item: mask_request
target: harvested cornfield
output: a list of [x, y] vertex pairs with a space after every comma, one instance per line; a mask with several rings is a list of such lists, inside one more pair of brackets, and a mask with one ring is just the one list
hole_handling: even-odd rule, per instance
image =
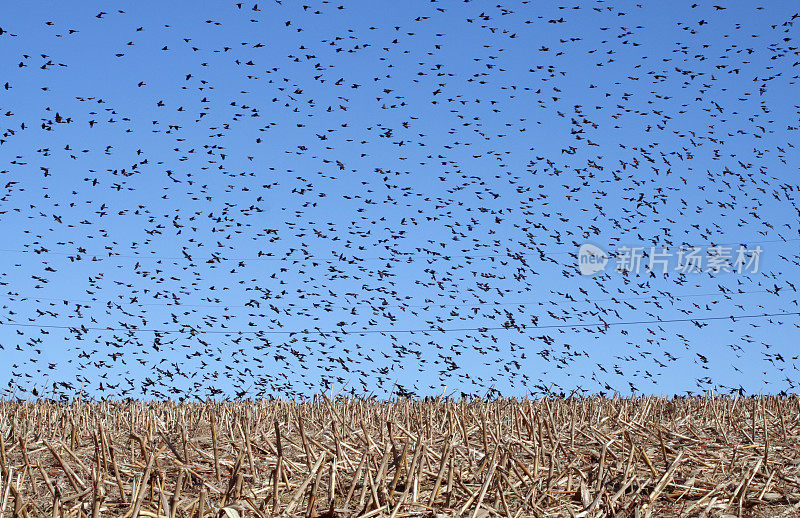
[[531, 516], [796, 516], [800, 503], [800, 398], [747, 398], [713, 397], [675, 399], [647, 398], [541, 399], [382, 401], [321, 396], [305, 402], [282, 401], [182, 403], [158, 402], [5, 402], [0, 405], [1, 516], [115, 516], [159, 518], [218, 516], [376, 517], [445, 516], [521, 518]]

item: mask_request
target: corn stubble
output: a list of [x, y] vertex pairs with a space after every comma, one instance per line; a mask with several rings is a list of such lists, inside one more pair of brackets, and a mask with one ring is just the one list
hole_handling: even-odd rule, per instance
[[380, 401], [320, 396], [302, 403], [282, 401], [182, 403], [164, 402], [0, 402], [0, 518], [35, 516], [86, 518], [104, 516], [161, 518], [194, 517], [302, 517], [306, 518], [407, 517], [518, 518], [536, 516], [797, 516], [800, 505], [800, 398], [731, 398], [727, 397], [606, 399], [472, 400]]

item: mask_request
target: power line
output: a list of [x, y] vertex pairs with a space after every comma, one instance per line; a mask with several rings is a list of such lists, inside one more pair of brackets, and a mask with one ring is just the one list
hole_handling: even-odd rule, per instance
[[594, 328], [605, 328], [624, 325], [661, 324], [683, 322], [696, 322], [725, 320], [730, 319], [734, 322], [741, 319], [777, 317], [799, 315], [800, 312], [786, 312], [782, 313], [772, 313], [690, 318], [662, 319], [589, 323], [585, 324], [557, 324], [526, 326], [506, 326], [463, 328], [449, 328], [364, 330], [360, 331], [336, 330], [323, 331], [318, 329], [297, 331], [277, 330], [254, 330], [234, 331], [214, 329], [208, 330], [197, 330], [192, 327], [187, 326], [188, 330], [184, 329], [163, 329], [112, 327], [96, 327], [56, 325], [44, 325], [9, 322], [0, 323], [5, 326], [26, 327], [41, 329], [64, 329], [83, 332], [97, 331], [149, 332], [157, 334], [210, 334], [239, 335], [250, 334], [258, 336], [265, 335], [352, 335], [385, 334], [441, 333], [475, 331], [480, 332], [515, 329], [521, 332], [533, 330]]
[[[421, 251], [411, 252], [398, 252], [397, 256], [385, 257], [361, 257], [339, 255], [336, 259], [325, 259], [309, 255], [297, 258], [289, 257], [277, 257], [266, 254], [255, 257], [232, 257], [212, 256], [192, 259], [193, 262], [210, 262], [230, 261], [245, 262], [278, 261], [286, 262], [315, 261], [328, 263], [372, 261], [390, 261], [401, 262], [406, 259], [435, 261], [457, 259], [485, 259], [505, 257], [512, 258], [517, 255], [527, 256], [532, 255], [554, 255], [575, 254], [575, 250], [547, 251], [550, 247], [545, 247], [540, 250], [532, 251], [507, 251], [502, 253], [488, 254], [451, 254], [429, 251], [425, 253]], [[135, 259], [176, 260], [187, 259], [187, 256], [167, 256], [136, 254], [118, 254], [107, 250], [101, 253], [83, 252], [62, 252], [46, 250], [0, 249], [0, 253], [27, 253], [39, 255], [46, 254], [73, 257], [82, 256], [91, 257], [90, 261], [99, 261], [114, 258]], [[749, 241], [748, 244], [785, 243], [800, 241], [800, 238], [782, 239]], [[712, 243], [716, 246], [726, 246], [741, 245], [743, 242], [726, 242], [722, 243]], [[681, 249], [685, 245], [675, 245], [668, 247], [657, 247], [668, 250]], [[609, 247], [608, 253], [611, 257], [616, 255], [615, 248]]]
[[[672, 295], [652, 295], [633, 297], [586, 298], [577, 302], [594, 302], [642, 300], [651, 300], [666, 299], [671, 300], [687, 298], [712, 296], [713, 297], [728, 297], [732, 295], [741, 295], [761, 293], [767, 293], [767, 290], [753, 290], [749, 291], [737, 291], [723, 292], [719, 291], [693, 294]], [[533, 301], [511, 302], [507, 301], [475, 302], [464, 301], [456, 304], [446, 304], [431, 302], [424, 304], [395, 304], [381, 305], [381, 307], [423, 308], [436, 307], [434, 308], [460, 307], [471, 308], [477, 306], [524, 306], [543, 303], [539, 301]], [[164, 307], [228, 308], [248, 308], [258, 309], [258, 307], [246, 304], [197, 304], [178, 302], [148, 303], [142, 302], [138, 303], [124, 303], [125, 306], [147, 307], [151, 306]], [[48, 301], [53, 302], [89, 304], [99, 304], [105, 307], [109, 304], [117, 305], [121, 302], [110, 300], [105, 301], [97, 300], [57, 298], [55, 297], [11, 296], [6, 295], [9, 299], [15, 302], [33, 301], [37, 302]], [[354, 308], [359, 304], [337, 305], [342, 308]], [[287, 304], [281, 304], [278, 308], [289, 308]], [[275, 304], [266, 301], [262, 304]], [[296, 309], [305, 309], [297, 305]], [[370, 301], [362, 301], [366, 304]]]

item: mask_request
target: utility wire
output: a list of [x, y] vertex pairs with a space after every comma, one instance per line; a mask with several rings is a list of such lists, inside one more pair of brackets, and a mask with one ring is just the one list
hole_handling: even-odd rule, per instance
[[[252, 262], [263, 261], [282, 261], [286, 262], [313, 261], [329, 263], [373, 261], [390, 261], [401, 262], [408, 259], [435, 261], [460, 258], [467, 259], [512, 258], [517, 255], [552, 255], [575, 254], [576, 250], [571, 251], [567, 250], [545, 252], [550, 246], [538, 251], [509, 251], [493, 254], [452, 254], [437, 252], [398, 252], [396, 256], [386, 257], [360, 257], [339, 255], [334, 259], [324, 259], [309, 254], [302, 257], [277, 257], [265, 254], [261, 257], [230, 257], [214, 256], [193, 258], [191, 262], [206, 262], [217, 263], [223, 261]], [[28, 253], [40, 255], [45, 254], [58, 255], [72, 257], [82, 256], [88, 258], [81, 260], [94, 261], [106, 260], [111, 258], [173, 260], [188, 259], [184, 256], [165, 256], [138, 254], [118, 254], [107, 250], [101, 253], [79, 252], [62, 252], [46, 250], [0, 249], [0, 253]], [[749, 241], [748, 244], [784, 243], [800, 241], [800, 238], [785, 239]], [[674, 245], [669, 247], [655, 246], [660, 251], [662, 247], [668, 250], [681, 249], [685, 245]], [[728, 242], [724, 243], [714, 243], [715, 246], [730, 246], [743, 244], [740, 242]], [[609, 256], [616, 256], [613, 248], [609, 247]], [[646, 250], [650, 247], [642, 247]], [[626, 245], [616, 245], [620, 247]]]
[[[110, 300], [105, 301], [97, 300], [38, 297], [17, 295], [11, 296], [5, 295], [14, 302], [26, 302], [31, 301], [40, 302], [45, 301], [66, 303], [99, 304], [105, 307], [109, 304], [140, 307], [156, 306], [163, 307], [229, 308], [247, 308], [259, 309], [252, 304], [198, 304], [178, 302], [148, 303], [142, 302], [132, 303]], [[733, 295], [740, 295], [760, 293], [766, 293], [768, 290], [752, 290], [750, 291], [735, 291], [723, 292], [719, 291], [693, 294], [673, 295], [652, 295], [632, 297], [589, 298], [581, 299], [576, 302], [593, 302], [641, 300], [648, 301], [663, 299], [672, 300], [699, 297], [729, 297]], [[542, 303], [542, 301], [533, 301], [511, 302], [507, 301], [475, 302], [464, 301], [456, 304], [445, 304], [432, 301], [424, 304], [397, 304], [381, 305], [381, 307], [422, 308], [432, 308], [459, 307], [472, 308], [478, 306], [524, 306]], [[279, 308], [312, 309], [308, 307], [292, 306], [286, 304], [276, 305], [262, 299], [257, 301], [266, 305], [274, 305]], [[337, 305], [341, 308], [354, 308], [359, 304]], [[319, 304], [328, 307], [334, 304]]]
[[785, 312], [781, 313], [772, 313], [690, 318], [662, 319], [589, 323], [585, 324], [563, 324], [507, 326], [460, 328], [398, 329], [349, 331], [344, 329], [324, 331], [316, 329], [312, 330], [289, 331], [285, 330], [253, 330], [235, 331], [215, 329], [205, 330], [198, 330], [188, 325], [183, 329], [163, 329], [141, 328], [111, 327], [96, 327], [57, 325], [45, 325], [10, 322], [4, 322], [0, 324], [5, 326], [26, 327], [41, 329], [66, 329], [78, 332], [101, 331], [146, 332], [158, 334], [210, 334], [239, 335], [250, 334], [258, 336], [267, 335], [317, 335], [321, 336], [330, 335], [351, 335], [417, 333], [441, 333], [474, 331], [481, 332], [516, 329], [521, 332], [532, 330], [559, 329], [606, 328], [614, 326], [649, 324], [661, 324], [683, 322], [696, 322], [725, 320], [729, 319], [734, 322], [741, 319], [764, 318], [800, 315], [800, 312]]

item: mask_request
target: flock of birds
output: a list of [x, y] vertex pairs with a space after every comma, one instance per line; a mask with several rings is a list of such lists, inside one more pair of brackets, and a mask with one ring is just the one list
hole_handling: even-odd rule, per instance
[[[132, 4], [103, 10], [89, 2], [68, 6], [4, 5], [0, 35], [4, 76], [0, 82], [0, 215], [4, 239], [0, 247], [0, 375], [3, 397], [204, 398], [300, 397], [323, 390], [375, 396], [666, 393], [716, 391], [788, 392], [796, 389], [800, 227], [796, 96], [800, 58], [792, 3], [759, 6], [743, 1], [717, 5], [596, 1], [571, 5], [524, 1], [494, 5], [474, 0], [382, 3], [274, 0], [267, 2]], [[717, 246], [763, 248], [759, 269], [745, 272], [615, 271], [614, 251], [633, 246], [670, 250]], [[577, 251], [586, 242], [611, 252], [611, 267], [591, 277], [579, 274]]]

